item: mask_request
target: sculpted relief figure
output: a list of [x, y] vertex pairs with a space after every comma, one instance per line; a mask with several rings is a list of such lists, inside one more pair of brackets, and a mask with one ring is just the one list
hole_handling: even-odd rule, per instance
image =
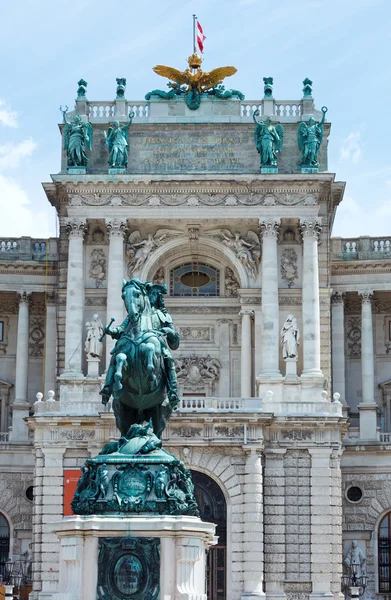
[[140, 232], [137, 230], [130, 234], [126, 246], [126, 254], [129, 259], [128, 266], [128, 273], [133, 275], [138, 274], [152, 252], [158, 247], [172, 238], [184, 233], [180, 230], [166, 229], [160, 229], [154, 234], [148, 233], [146, 238], [142, 239]]
[[104, 132], [105, 136], [106, 146], [109, 152], [109, 166], [113, 168], [126, 168], [128, 164], [129, 138], [129, 134], [128, 130], [132, 122], [134, 115], [133, 111], [129, 115], [129, 122], [121, 126], [117, 120], [112, 122], [108, 132]]
[[237, 297], [238, 295], [238, 290], [240, 287], [238, 280], [237, 280], [233, 271], [230, 267], [226, 267], [225, 274], [225, 284], [226, 292], [227, 296], [233, 297]]
[[293, 358], [298, 359], [298, 348], [300, 341], [300, 335], [298, 327], [296, 318], [292, 315], [288, 315], [286, 320], [281, 331], [281, 342], [283, 358]]
[[64, 110], [60, 107], [60, 109], [63, 115], [64, 129], [63, 139], [64, 141], [63, 145], [64, 149], [67, 154], [67, 167], [86, 167], [88, 162], [88, 157], [86, 153], [86, 148], [91, 151], [92, 149], [92, 137], [93, 135], [91, 123], [87, 122], [83, 122], [79, 115], [74, 115], [72, 122], [69, 122], [66, 118], [68, 107], [66, 106]]
[[351, 547], [348, 552], [345, 558], [344, 564], [350, 572], [352, 564], [356, 566], [356, 576], [360, 577], [365, 574], [366, 557], [364, 553], [360, 548], [358, 544], [357, 540], [352, 540]]
[[91, 321], [86, 323], [87, 333], [85, 344], [85, 351], [88, 357], [99, 358], [102, 353], [102, 343], [100, 339], [103, 333], [104, 328], [102, 323], [99, 318], [98, 314], [94, 314]]
[[258, 273], [258, 268], [261, 255], [261, 248], [258, 235], [253, 231], [248, 231], [246, 238], [238, 232], [233, 233], [227, 229], [214, 229], [205, 232], [205, 234], [217, 238], [224, 244], [233, 250], [237, 257], [243, 265], [251, 278], [256, 281]]
[[265, 121], [259, 121], [255, 118], [260, 114], [258, 109], [253, 114], [253, 119], [255, 124], [254, 139], [256, 148], [260, 156], [261, 167], [277, 167], [277, 154], [281, 152], [283, 144], [284, 134], [284, 128], [279, 124], [273, 127], [271, 118], [267, 117]]
[[300, 125], [298, 129], [298, 144], [299, 148], [302, 152], [302, 160], [301, 165], [304, 167], [313, 167], [315, 168], [319, 166], [318, 157], [318, 153], [322, 142], [324, 130], [323, 124], [324, 124], [326, 114], [328, 109], [325, 107], [321, 108], [323, 114], [321, 122], [316, 122], [311, 116], [307, 124], [303, 122]]

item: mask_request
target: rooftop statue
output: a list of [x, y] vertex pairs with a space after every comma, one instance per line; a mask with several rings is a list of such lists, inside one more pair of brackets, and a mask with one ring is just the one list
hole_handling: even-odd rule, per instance
[[303, 81], [303, 97], [313, 98], [312, 97], [312, 86], [313, 82], [308, 78], [305, 78]]
[[106, 146], [109, 152], [109, 166], [113, 168], [126, 168], [128, 164], [129, 138], [128, 129], [132, 122], [133, 117], [135, 116], [133, 112], [129, 112], [129, 119], [128, 123], [121, 125], [118, 121], [114, 121], [108, 125], [110, 125], [108, 132], [104, 132], [105, 136]]
[[152, 419], [153, 431], [160, 438], [166, 422], [178, 403], [177, 384], [174, 362], [169, 349], [177, 349], [179, 345], [179, 335], [175, 330], [172, 320], [165, 308], [163, 294], [167, 293], [166, 286], [140, 282], [137, 278], [122, 282], [122, 296], [127, 312], [127, 317], [119, 327], [111, 328], [111, 323], [104, 329], [104, 333], [117, 340], [107, 372], [105, 384], [101, 392], [103, 405], [113, 396], [113, 408], [117, 425], [122, 435], [126, 435], [131, 425]]
[[199, 108], [201, 100], [201, 95], [207, 93], [225, 99], [237, 96], [243, 100], [244, 96], [236, 90], [226, 90], [221, 84], [226, 77], [231, 76], [236, 73], [237, 69], [231, 66], [223, 67], [215, 69], [209, 72], [204, 72], [201, 68], [202, 58], [195, 53], [188, 58], [189, 68], [182, 72], [174, 68], [162, 65], [157, 65], [153, 69], [157, 74], [170, 80], [169, 86], [172, 90], [168, 93], [160, 90], [155, 90], [145, 96], [148, 101], [152, 95], [157, 95], [163, 98], [171, 98], [177, 95], [185, 95], [185, 100], [189, 109], [194, 110]]
[[261, 113], [257, 109], [253, 114], [253, 118], [255, 125], [254, 138], [256, 149], [260, 153], [261, 167], [277, 167], [277, 153], [280, 153], [282, 149], [284, 137], [284, 128], [279, 124], [273, 127], [271, 118], [267, 117], [264, 121], [259, 121], [255, 118]]
[[326, 106], [321, 108], [323, 114], [321, 122], [316, 122], [311, 116], [307, 124], [303, 122], [300, 125], [298, 129], [298, 144], [299, 148], [302, 152], [302, 160], [301, 164], [303, 168], [308, 167], [316, 168], [319, 166], [318, 157], [318, 153], [322, 142], [324, 130], [323, 124], [325, 120], [325, 116], [328, 110]]
[[63, 147], [67, 154], [67, 167], [87, 167], [88, 159], [85, 149], [92, 150], [92, 139], [93, 133], [91, 124], [88, 122], [83, 122], [80, 116], [76, 114], [73, 118], [72, 122], [67, 121], [66, 116], [68, 109], [67, 105], [65, 109], [59, 108], [63, 115], [64, 130], [63, 139], [64, 140]]
[[264, 97], [267, 98], [272, 98], [273, 96], [273, 78], [271, 77], [265, 77], [263, 78], [264, 86]]
[[86, 97], [86, 89], [88, 84], [84, 79], [80, 79], [78, 82], [77, 99], [85, 99]]
[[119, 99], [123, 99], [125, 95], [126, 83], [126, 78], [116, 78], [117, 85], [116, 94], [116, 98]]

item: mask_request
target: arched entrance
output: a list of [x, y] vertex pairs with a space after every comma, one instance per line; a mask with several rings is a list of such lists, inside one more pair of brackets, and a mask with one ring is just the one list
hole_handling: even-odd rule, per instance
[[8, 560], [10, 547], [10, 530], [8, 521], [2, 513], [0, 513], [0, 574], [4, 576], [4, 569], [6, 561]]
[[191, 470], [195, 491], [195, 495], [199, 507], [201, 520], [216, 523], [216, 534], [219, 538], [217, 545], [210, 548], [207, 559], [207, 597], [216, 600], [226, 600], [226, 563], [227, 513], [226, 502], [221, 489], [215, 481], [203, 473]]

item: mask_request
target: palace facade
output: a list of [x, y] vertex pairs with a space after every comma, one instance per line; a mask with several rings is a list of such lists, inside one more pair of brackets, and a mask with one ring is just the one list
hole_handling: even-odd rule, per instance
[[[182, 338], [175, 356], [181, 403], [164, 433], [164, 444], [192, 470], [202, 518], [217, 523], [218, 544], [210, 549], [208, 560], [208, 597], [214, 600], [245, 600], [267, 595], [268, 600], [341, 598], [340, 581], [346, 557], [354, 539], [366, 560], [367, 598], [388, 598], [391, 591], [391, 238], [331, 238], [332, 225], [346, 186], [327, 170], [328, 121], [320, 150], [318, 172], [302, 173], [297, 134], [300, 123], [322, 118], [311, 96], [295, 101], [202, 98], [200, 108], [190, 111], [182, 97], [164, 99], [153, 97], [148, 101], [93, 102], [79, 97], [73, 112], [92, 125], [93, 141], [86, 172], [68, 169], [64, 152], [61, 172], [43, 184], [49, 202], [57, 209], [60, 228], [58, 239], [0, 239], [0, 562], [28, 551], [32, 542], [33, 558], [31, 599], [71, 598], [58, 580], [59, 544], [53, 525], [69, 512], [69, 499], [83, 462], [117, 436], [111, 405], [103, 407], [99, 394], [113, 344], [106, 336], [100, 359], [85, 355], [86, 324], [96, 314], [103, 323], [123, 321], [122, 280], [133, 276], [168, 285], [166, 305]], [[278, 173], [261, 173], [254, 138], [253, 110], [284, 128], [284, 145], [278, 157]], [[113, 118], [124, 124], [130, 111], [136, 113], [129, 129], [129, 163], [125, 172], [109, 168], [104, 134]], [[290, 314], [296, 319], [300, 336], [298, 358], [284, 358], [281, 346], [281, 330]]]

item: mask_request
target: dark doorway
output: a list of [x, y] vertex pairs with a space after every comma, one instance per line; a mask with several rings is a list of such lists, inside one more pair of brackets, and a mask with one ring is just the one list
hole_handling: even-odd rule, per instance
[[1, 512], [0, 514], [0, 573], [3, 577], [4, 575], [5, 564], [9, 557], [10, 541], [10, 534], [9, 525], [7, 520]]
[[216, 534], [219, 539], [217, 545], [211, 547], [208, 553], [207, 562], [207, 596], [212, 600], [226, 600], [226, 541], [227, 517], [226, 502], [221, 489], [215, 481], [203, 473], [191, 470], [195, 490], [195, 495], [199, 507], [201, 520], [216, 523]]

